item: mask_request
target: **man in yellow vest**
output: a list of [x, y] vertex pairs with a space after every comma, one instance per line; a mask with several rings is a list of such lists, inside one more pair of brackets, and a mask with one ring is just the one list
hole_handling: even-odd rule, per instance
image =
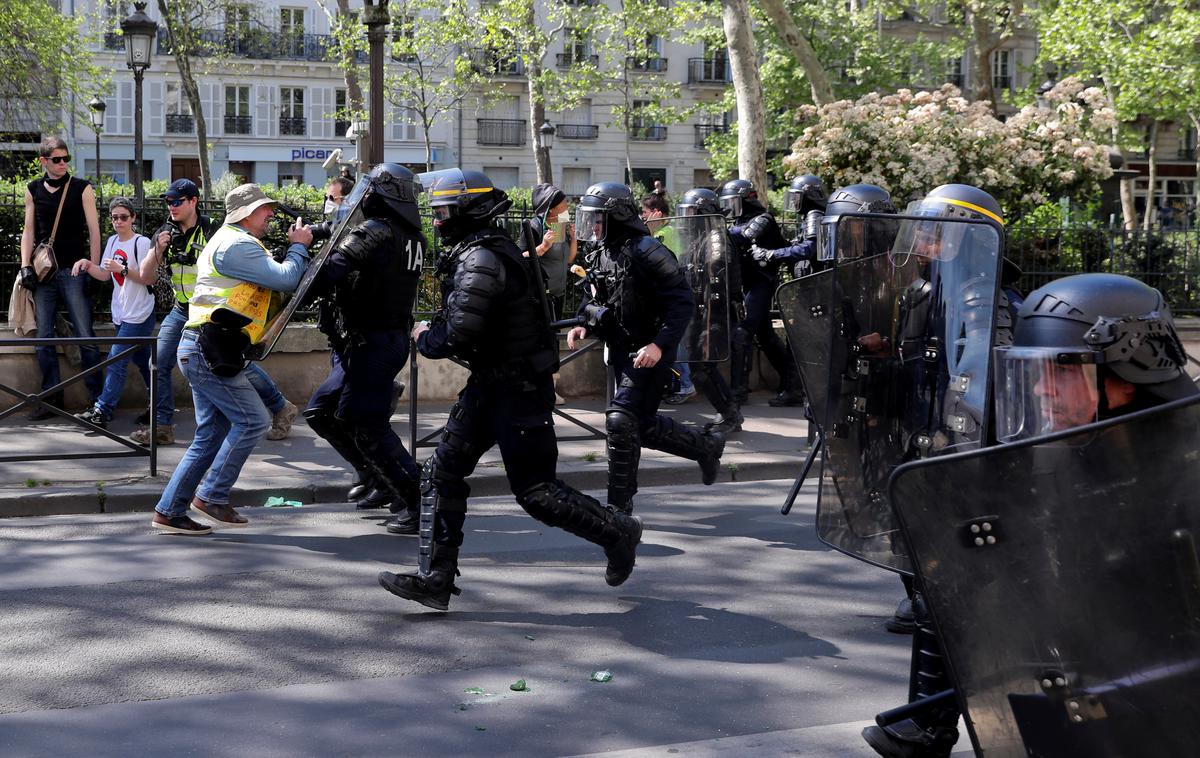
[[[151, 409], [158, 419], [156, 436], [158, 445], [173, 444], [175, 440], [173, 420], [175, 408], [171, 379], [176, 366], [178, 346], [188, 317], [189, 300], [196, 283], [197, 260], [208, 240], [220, 228], [220, 224], [199, 213], [199, 187], [187, 178], [177, 180], [168, 187], [164, 196], [170, 218], [153, 236], [154, 249], [143, 261], [140, 272], [144, 280], [155, 281], [162, 260], [169, 265], [171, 285], [175, 299], [174, 306], [164, 315], [158, 331], [157, 385], [159, 389], [155, 408]], [[272, 416], [272, 427], [267, 434], [267, 439], [282, 439], [287, 436], [298, 411], [295, 405], [286, 400], [270, 377], [256, 364], [250, 364], [248, 376]], [[149, 412], [138, 419], [139, 427], [131, 436], [132, 441], [149, 445]]]
[[296, 225], [288, 231], [289, 246], [284, 262], [276, 262], [260, 241], [266, 236], [276, 204], [255, 184], [243, 184], [225, 197], [226, 213], [225, 223], [209, 240], [196, 260], [197, 275], [178, 352], [178, 365], [192, 387], [197, 427], [194, 439], [173, 474], [156, 507], [152, 527], [163, 531], [189, 535], [211, 534], [211, 528], [188, 517], [189, 509], [223, 525], [237, 527], [249, 523], [229, 505], [230, 492], [252, 450], [271, 426], [271, 417], [248, 377], [241, 351], [262, 332], [275, 293], [295, 290], [308, 264], [312, 233], [308, 226]]

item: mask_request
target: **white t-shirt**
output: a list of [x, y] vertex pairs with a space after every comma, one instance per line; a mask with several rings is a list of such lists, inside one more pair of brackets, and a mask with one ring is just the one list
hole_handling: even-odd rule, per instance
[[[111, 307], [113, 323], [119, 325], [126, 322], [134, 324], [141, 323], [152, 316], [155, 303], [154, 295], [147, 285], [138, 283], [128, 279], [118, 272], [113, 272], [112, 279], [114, 284]], [[113, 258], [126, 262], [130, 269], [140, 269], [141, 259], [149, 252], [151, 241], [146, 237], [137, 233], [127, 241], [120, 241], [115, 234], [108, 239], [101, 263]]]

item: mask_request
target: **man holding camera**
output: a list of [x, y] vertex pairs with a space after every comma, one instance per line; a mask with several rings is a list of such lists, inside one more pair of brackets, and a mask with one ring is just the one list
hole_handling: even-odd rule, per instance
[[[171, 184], [164, 195], [170, 218], [153, 236], [154, 248], [143, 261], [140, 273], [147, 281], [153, 281], [161, 263], [165, 259], [176, 301], [175, 306], [163, 317], [158, 334], [157, 376], [158, 396], [153, 410], [157, 418], [157, 444], [173, 444], [175, 440], [173, 421], [175, 407], [171, 381], [183, 329], [188, 317], [188, 305], [197, 282], [197, 259], [208, 241], [221, 226], [198, 211], [199, 193], [197, 185], [189, 179], [179, 179]], [[297, 407], [286, 400], [271, 379], [257, 364], [253, 363], [247, 370], [247, 377], [272, 415], [272, 424], [266, 438], [274, 440], [285, 438], [298, 411]], [[138, 420], [142, 425], [130, 437], [140, 444], [149, 444], [149, 412]]]
[[283, 262], [276, 262], [263, 244], [277, 204], [255, 184], [244, 184], [226, 195], [226, 222], [207, 243], [196, 260], [196, 274], [178, 352], [179, 368], [191, 385], [197, 424], [195, 437], [179, 463], [155, 509], [152, 526], [163, 531], [188, 535], [209, 534], [212, 529], [188, 518], [188, 508], [226, 526], [244, 526], [248, 522], [229, 505], [231, 490], [252, 450], [270, 427], [270, 418], [248, 376], [244, 352], [253, 337], [265, 327], [274, 292], [290, 292], [297, 287], [308, 264], [312, 231], [299, 220], [288, 232], [289, 245]]

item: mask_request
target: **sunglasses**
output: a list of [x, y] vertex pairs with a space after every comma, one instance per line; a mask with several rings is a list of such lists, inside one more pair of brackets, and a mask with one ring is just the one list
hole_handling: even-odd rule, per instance
[[122, 222], [130, 220], [133, 216], [126, 214], [112, 214], [110, 218], [114, 221], [120, 221]]
[[167, 199], [166, 204], [171, 208], [178, 207], [188, 200], [190, 198], [179, 198], [177, 199]]
[[71, 158], [70, 154], [65, 156], [55, 156], [47, 157], [46, 160], [55, 164], [60, 164], [69, 162]]

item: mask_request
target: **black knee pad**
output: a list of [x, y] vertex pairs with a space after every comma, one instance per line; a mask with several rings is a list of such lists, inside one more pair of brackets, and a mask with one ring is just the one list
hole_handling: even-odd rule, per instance
[[606, 410], [606, 431], [610, 437], [636, 438], [639, 431], [639, 423], [635, 415], [623, 408], [613, 407]]

